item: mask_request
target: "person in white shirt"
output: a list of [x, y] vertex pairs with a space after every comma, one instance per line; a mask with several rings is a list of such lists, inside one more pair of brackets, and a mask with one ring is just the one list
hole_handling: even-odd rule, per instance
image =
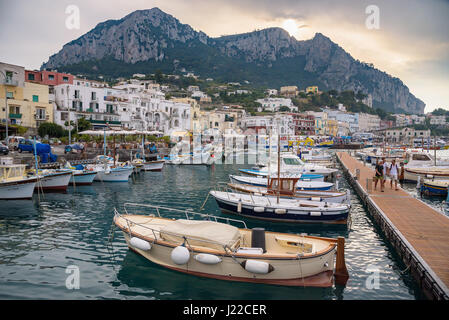
[[386, 158], [384, 157], [382, 158], [383, 168], [383, 177], [382, 182], [381, 180], [382, 185], [381, 189], [383, 190], [385, 188], [385, 184], [386, 178], [388, 174], [388, 170], [389, 166], [386, 161]]
[[390, 182], [391, 190], [393, 187], [393, 180], [395, 183], [395, 189], [397, 192], [398, 188], [397, 186], [398, 180], [398, 174], [399, 172], [397, 164], [395, 159], [393, 159], [391, 164], [389, 168], [389, 172]]

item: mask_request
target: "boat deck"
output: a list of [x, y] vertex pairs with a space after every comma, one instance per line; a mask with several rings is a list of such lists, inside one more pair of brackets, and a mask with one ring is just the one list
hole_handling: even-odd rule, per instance
[[356, 176], [356, 169], [360, 169], [360, 175], [358, 178], [359, 184], [365, 193], [383, 213], [396, 230], [403, 236], [445, 286], [445, 291], [449, 285], [449, 218], [421, 201], [402, 189], [398, 185], [399, 191], [390, 188], [389, 181], [386, 181], [384, 193], [380, 191], [380, 184], [374, 191], [374, 181], [370, 186], [366, 179], [372, 179], [374, 175], [374, 169], [357, 160], [346, 152], [336, 152], [341, 163], [352, 176]]

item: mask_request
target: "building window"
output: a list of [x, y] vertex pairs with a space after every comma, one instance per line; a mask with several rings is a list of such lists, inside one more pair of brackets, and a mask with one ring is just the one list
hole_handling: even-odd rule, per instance
[[39, 100], [38, 95], [33, 95], [32, 97], [32, 101], [35, 102], [39, 102]]
[[52, 74], [48, 75], [48, 79], [50, 80], [54, 80], [54, 75], [50, 75]]
[[35, 75], [31, 73], [29, 73], [28, 76], [28, 80], [34, 81], [35, 79]]
[[6, 95], [8, 99], [14, 99], [14, 95], [13, 92], [7, 92], [7, 95]]
[[37, 108], [36, 111], [36, 119], [41, 120], [45, 120], [46, 118], [45, 111], [46, 111], [45, 109]]

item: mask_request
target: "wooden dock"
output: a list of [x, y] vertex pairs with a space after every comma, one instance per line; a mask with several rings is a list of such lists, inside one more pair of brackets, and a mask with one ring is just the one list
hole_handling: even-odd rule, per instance
[[381, 228], [425, 294], [429, 299], [444, 300], [449, 300], [449, 218], [403, 190], [398, 186], [399, 190], [390, 189], [389, 180], [385, 184], [385, 191], [380, 193], [380, 183], [375, 191], [373, 181], [374, 171], [371, 167], [365, 166], [363, 162], [357, 160], [347, 152], [337, 152], [337, 159], [342, 164], [345, 175], [360, 197], [370, 213]]

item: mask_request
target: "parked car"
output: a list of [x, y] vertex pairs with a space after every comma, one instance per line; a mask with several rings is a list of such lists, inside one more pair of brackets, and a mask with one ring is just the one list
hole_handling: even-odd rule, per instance
[[24, 140], [25, 138], [21, 136], [9, 136], [5, 141], [6, 146], [13, 150], [17, 150], [18, 146], [20, 140]]
[[7, 155], [9, 153], [9, 149], [8, 146], [7, 146], [2, 143], [0, 143], [0, 154]]
[[17, 147], [18, 152], [20, 153], [24, 151], [33, 153], [34, 151], [34, 141], [29, 139], [21, 139]]
[[75, 143], [76, 144], [66, 145], [64, 149], [64, 153], [69, 153], [73, 152], [75, 153], [79, 153], [83, 152], [84, 148], [84, 146], [83, 144], [79, 144]]

